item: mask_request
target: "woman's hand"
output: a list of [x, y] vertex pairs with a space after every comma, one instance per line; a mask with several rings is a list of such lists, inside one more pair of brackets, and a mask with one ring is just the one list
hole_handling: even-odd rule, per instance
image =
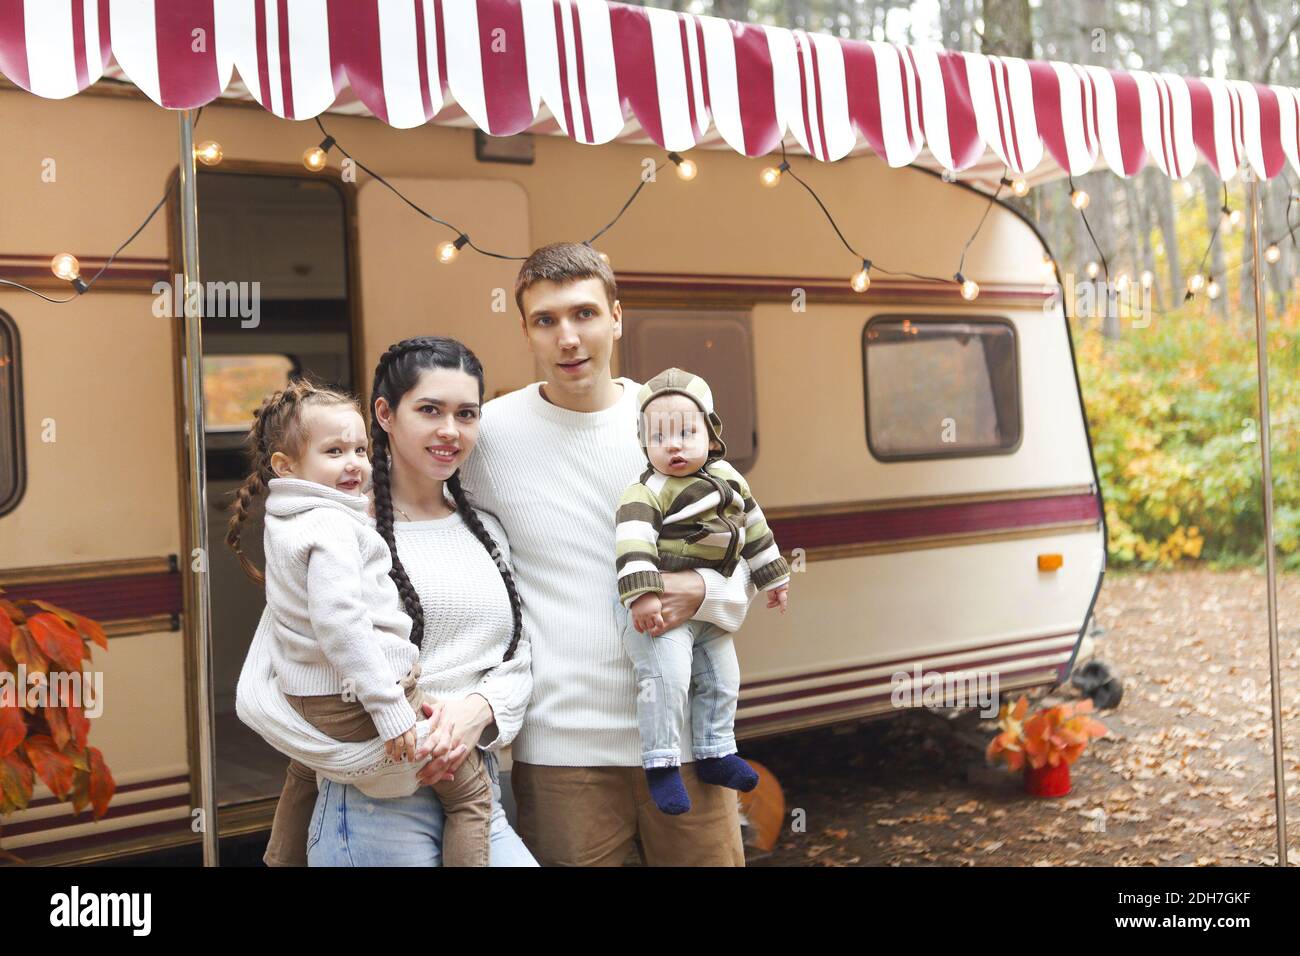
[[432, 719], [432, 732], [415, 752], [416, 763], [430, 756], [429, 762], [417, 773], [417, 779], [421, 785], [431, 785], [453, 776], [469, 753], [469, 748], [476, 746], [484, 731], [493, 721], [493, 712], [487, 699], [477, 693], [461, 699], [423, 704], [424, 715]]

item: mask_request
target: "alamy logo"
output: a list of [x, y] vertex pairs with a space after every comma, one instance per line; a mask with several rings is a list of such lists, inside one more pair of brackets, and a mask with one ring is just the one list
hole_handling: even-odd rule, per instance
[[901, 670], [892, 675], [891, 703], [894, 708], [918, 707], [945, 708], [978, 707], [982, 716], [989, 718], [997, 716], [999, 709], [999, 676], [997, 672], [975, 671], [924, 671], [918, 663], [911, 674]]
[[151, 930], [151, 893], [81, 893], [78, 886], [74, 885], [69, 893], [56, 893], [51, 898], [50, 925], [56, 927], [131, 927], [135, 936], [148, 936]]
[[242, 282], [185, 282], [183, 275], [175, 274], [173, 283], [158, 281], [151, 287], [155, 297], [152, 309], [154, 316], [179, 318], [188, 313], [211, 318], [241, 318], [240, 328], [257, 328], [260, 323], [260, 281]]

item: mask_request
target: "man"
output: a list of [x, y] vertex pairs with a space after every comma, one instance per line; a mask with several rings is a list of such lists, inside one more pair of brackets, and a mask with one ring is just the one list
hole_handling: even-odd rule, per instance
[[[662, 813], [651, 799], [641, 765], [634, 670], [622, 646], [614, 555], [616, 509], [621, 493], [646, 467], [637, 433], [636, 382], [611, 377], [609, 362], [623, 326], [614, 277], [607, 263], [588, 245], [561, 243], [538, 248], [521, 266], [515, 289], [524, 335], [547, 378], [484, 405], [477, 451], [462, 468], [462, 479], [475, 504], [496, 516], [506, 530], [532, 648], [534, 692], [522, 729], [514, 743], [512, 776], [520, 836], [543, 865], [618, 866], [638, 839], [648, 865], [744, 866], [735, 791], [700, 783], [690, 765], [689, 725], [684, 728], [682, 778], [694, 809], [678, 816]], [[730, 578], [708, 569], [664, 574], [663, 631], [696, 617], [731, 631], [738, 630], [754, 592], [743, 561]]]

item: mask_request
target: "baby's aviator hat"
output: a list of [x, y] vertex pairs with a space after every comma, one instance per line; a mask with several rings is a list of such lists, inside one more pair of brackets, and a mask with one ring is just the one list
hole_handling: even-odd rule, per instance
[[645, 383], [638, 394], [638, 429], [643, 450], [647, 443], [643, 423], [646, 406], [654, 399], [669, 394], [681, 394], [692, 400], [704, 414], [710, 439], [718, 445], [718, 450], [710, 450], [708, 456], [710, 460], [726, 457], [726, 447], [721, 437], [722, 425], [720, 418], [715, 411], [712, 393], [707, 381], [700, 376], [672, 367], [658, 374]]

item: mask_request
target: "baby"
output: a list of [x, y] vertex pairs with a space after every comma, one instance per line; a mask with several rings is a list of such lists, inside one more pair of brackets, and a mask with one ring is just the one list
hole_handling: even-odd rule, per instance
[[[368, 514], [369, 499], [364, 495], [371, 472], [365, 425], [355, 398], [300, 379], [270, 397], [261, 405], [249, 437], [253, 469], [239, 490], [227, 539], [249, 577], [264, 586], [274, 623], [272, 655], [281, 692], [298, 713], [319, 730], [344, 743], [383, 739], [388, 757], [395, 761], [415, 761], [417, 716], [424, 701], [418, 685], [420, 646], [411, 639], [412, 626], [391, 576], [392, 554]], [[475, 750], [456, 774], [433, 785], [445, 812], [443, 859], [445, 866], [488, 866], [491, 782]], [[307, 829], [317, 800], [316, 774], [304, 765], [290, 761], [264, 860], [270, 866], [307, 865]], [[255, 498], [267, 494], [264, 545], [267, 569], [264, 576], [240, 549], [240, 533]]]
[[660, 595], [663, 591], [661, 572], [708, 568], [730, 576], [739, 560], [747, 561], [754, 584], [769, 593], [767, 607], [786, 611], [790, 570], [744, 478], [722, 458], [727, 453], [709, 386], [703, 378], [672, 367], [646, 382], [638, 395], [640, 439], [651, 466], [623, 493], [616, 516], [616, 562], [620, 600], [628, 610], [622, 640], [634, 667], [638, 685], [637, 711], [643, 762], [651, 795], [661, 812], [682, 814], [692, 807], [680, 775], [680, 739], [689, 688], [694, 687], [691, 717], [696, 774], [702, 781], [743, 791], [753, 790], [759, 780], [754, 770], [737, 754], [733, 725], [741, 678], [731, 634], [708, 622], [692, 620], [665, 632]]

